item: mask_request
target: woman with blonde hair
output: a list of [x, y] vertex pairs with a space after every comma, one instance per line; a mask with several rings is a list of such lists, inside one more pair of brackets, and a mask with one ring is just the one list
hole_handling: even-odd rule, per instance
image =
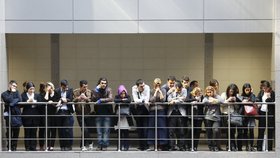
[[[56, 109], [57, 111], [56, 105], [52, 104], [48, 104], [47, 109], [47, 119], [48, 119], [47, 123], [48, 129], [47, 133], [48, 139], [48, 146], [47, 150], [49, 151], [53, 151], [54, 150], [54, 146], [55, 142], [57, 126], [56, 123], [56, 117], [53, 115], [56, 115]], [[55, 87], [54, 86], [51, 82], [47, 82], [46, 84], [45, 91], [45, 95], [43, 99], [46, 102], [50, 102], [48, 103], [54, 102], [58, 102], [60, 97], [58, 93], [55, 91]]]
[[[200, 104], [194, 104], [193, 107], [193, 128], [194, 141], [193, 150], [196, 151], [198, 146], [200, 136], [202, 123], [204, 119], [204, 115], [203, 111], [204, 109], [204, 105]], [[203, 101], [203, 97], [202, 90], [200, 87], [195, 87], [190, 93], [190, 101], [193, 103], [201, 103]]]
[[220, 123], [221, 119], [220, 117], [221, 113], [220, 109], [220, 105], [223, 101], [223, 99], [218, 95], [217, 95], [215, 90], [214, 87], [210, 86], [207, 86], [205, 90], [205, 96], [202, 102], [205, 103], [205, 123], [208, 141], [208, 146], [210, 151], [218, 151], [222, 150], [220, 146], [220, 140], [219, 142], [220, 136]]
[[149, 126], [148, 130], [148, 144], [150, 147], [150, 150], [155, 150], [151, 146], [156, 144], [155, 143], [155, 121], [156, 123], [155, 116], [157, 112], [157, 137], [158, 141], [157, 142], [158, 146], [158, 150], [165, 150], [165, 147], [168, 143], [168, 139], [167, 141], [168, 136], [168, 132], [166, 128], [166, 121], [167, 123], [166, 116], [166, 107], [164, 104], [160, 104], [160, 103], [165, 101], [166, 96], [165, 92], [161, 87], [161, 83], [162, 83], [160, 78], [154, 78], [153, 88], [151, 92], [150, 101], [151, 103], [149, 107], [149, 113], [148, 128]]

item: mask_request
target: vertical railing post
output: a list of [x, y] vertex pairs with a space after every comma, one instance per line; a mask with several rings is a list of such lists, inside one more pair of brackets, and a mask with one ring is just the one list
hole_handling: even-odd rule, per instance
[[9, 144], [8, 147], [9, 148], [8, 151], [11, 152], [11, 108], [9, 105], [9, 112], [8, 117], [9, 121], [7, 122], [9, 122], [8, 127], [9, 125], [8, 136], [9, 134], [8, 143]]
[[120, 112], [121, 106], [120, 108], [121, 104], [120, 103], [116, 105], [118, 105], [118, 120], [117, 124], [118, 130], [118, 152], [122, 151], [121, 150], [121, 136], [120, 121]]
[[[266, 124], [265, 129], [266, 133], [265, 131], [266, 137], [264, 141], [266, 142], [264, 142], [265, 144], [265, 151], [268, 152], [268, 107], [267, 107], [266, 114], [265, 118], [266, 116]], [[270, 105], [266, 105], [268, 106]]]
[[231, 145], [230, 140], [231, 142], [230, 135], [231, 128], [230, 121], [231, 123], [230, 110], [230, 104], [227, 104], [228, 110], [227, 108], [228, 112], [228, 151], [231, 151]]
[[157, 120], [158, 112], [157, 114], [158, 110], [157, 103], [155, 103], [155, 147], [154, 147], [156, 152], [157, 150], [158, 152], [158, 146], [157, 148], [158, 144], [158, 126], [157, 122], [158, 118]]
[[48, 108], [48, 103], [46, 103], [45, 106], [45, 151], [48, 151], [48, 109], [47, 106]]
[[[3, 134], [2, 136], [2, 130], [3, 126], [1, 126], [0, 129], [0, 153], [2, 150], [3, 136], [2, 138]], [[4, 106], [4, 104], [0, 99], [1, 104], [0, 105], [0, 117], [1, 125], [3, 123], [2, 112], [2, 106]]]
[[193, 108], [193, 104], [191, 104], [191, 150], [193, 153], [194, 149], [194, 121]]
[[[84, 116], [85, 118], [84, 112], [84, 108], [85, 104], [82, 104], [82, 141], [81, 139], [82, 143], [82, 148], [86, 145], [84, 143], [85, 139], [84, 141], [85, 137], [84, 134], [85, 130], [84, 127], [85, 129], [84, 120]], [[83, 150], [82, 149], [82, 151], [83, 151]]]

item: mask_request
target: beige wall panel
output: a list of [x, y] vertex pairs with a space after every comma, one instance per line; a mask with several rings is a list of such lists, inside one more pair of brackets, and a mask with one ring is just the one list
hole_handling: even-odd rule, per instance
[[271, 80], [271, 45], [271, 34], [215, 34], [214, 37], [214, 66], [213, 64], [214, 76], [220, 83], [220, 92], [223, 92], [230, 83], [236, 83], [239, 87], [241, 91], [242, 85], [246, 82], [251, 83], [254, 89], [256, 89], [255, 93], [259, 92], [258, 91], [259, 83], [262, 79]]
[[18, 81], [19, 86], [19, 90], [22, 91], [22, 87], [21, 86], [24, 81], [29, 80], [33, 81], [35, 84], [38, 91], [38, 86], [40, 82], [44, 81], [45, 82], [50, 80], [50, 36], [41, 34], [36, 35], [32, 34], [12, 34], [7, 36], [7, 41], [9, 64], [8, 63], [9, 73], [9, 79], [14, 79]]

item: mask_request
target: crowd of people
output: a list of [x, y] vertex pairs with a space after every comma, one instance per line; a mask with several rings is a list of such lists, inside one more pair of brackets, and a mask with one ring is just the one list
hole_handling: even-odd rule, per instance
[[[175, 76], [169, 76], [165, 85], [160, 78], [155, 78], [151, 88], [140, 78], [132, 88], [131, 96], [124, 85], [120, 85], [117, 90], [117, 94], [114, 96], [106, 78], [101, 77], [98, 81], [96, 86], [90, 91], [87, 80], [81, 80], [79, 88], [73, 90], [69, 85], [67, 80], [61, 80], [59, 89], [50, 82], [40, 84], [39, 93], [35, 93], [35, 84], [30, 81], [23, 83], [24, 91], [21, 95], [17, 89], [17, 82], [13, 80], [9, 81], [9, 89], [1, 94], [1, 98], [4, 104], [4, 117], [6, 125], [7, 150], [16, 151], [20, 128], [23, 124], [24, 130], [24, 143], [26, 151], [47, 150], [53, 152], [57, 133], [61, 151], [72, 151], [74, 115], [81, 129], [81, 136], [80, 147], [82, 151], [94, 150], [101, 151], [106, 151], [110, 144], [110, 133], [113, 123], [120, 132], [120, 144], [117, 149], [124, 151], [129, 150], [130, 145], [129, 136], [131, 127], [136, 127], [139, 141], [138, 150], [154, 150], [173, 151], [177, 150], [184, 151], [197, 151], [203, 124], [206, 130], [209, 151], [220, 151], [224, 150], [239, 151], [263, 151], [264, 134], [266, 129], [268, 138], [267, 151], [273, 150], [273, 144], [275, 129], [275, 93], [272, 89], [270, 82], [265, 80], [261, 81], [259, 93], [255, 97], [250, 83], [245, 83], [240, 90], [236, 84], [230, 84], [224, 93], [219, 93], [219, 82], [213, 78], [203, 92], [196, 80], [190, 82], [189, 76], [184, 76], [178, 81]], [[226, 140], [231, 140], [225, 143], [227, 149], [221, 148], [221, 134], [226, 133]], [[97, 136], [96, 149], [94, 147], [93, 129], [96, 129]], [[255, 140], [254, 130], [256, 126], [256, 120], [258, 120], [258, 136]], [[47, 106], [35, 102], [48, 102]], [[114, 123], [114, 114], [118, 115], [116, 123]], [[37, 149], [37, 138], [39, 142], [39, 149]], [[263, 102], [260, 104], [253, 104], [256, 102]], [[25, 102], [29, 104], [18, 104]], [[265, 115], [269, 116], [267, 121]], [[47, 143], [45, 139], [47, 135]]]

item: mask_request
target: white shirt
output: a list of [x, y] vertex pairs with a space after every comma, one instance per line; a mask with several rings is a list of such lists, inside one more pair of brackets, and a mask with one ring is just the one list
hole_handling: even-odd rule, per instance
[[145, 102], [143, 103], [148, 103], [150, 98], [150, 87], [147, 85], [144, 86], [144, 90], [141, 92], [139, 92], [137, 85], [134, 85], [132, 88], [132, 94], [134, 102], [138, 103], [142, 103], [143, 100]]
[[[66, 103], [63, 103], [60, 109], [64, 110], [68, 110]], [[61, 98], [66, 98], [66, 92], [68, 91], [62, 91], [61, 89]]]
[[[31, 95], [28, 93], [26, 93], [29, 101], [31, 99], [34, 101], [32, 102], [36, 102], [38, 101], [34, 99], [34, 93], [31, 94]], [[32, 105], [32, 108], [35, 108], [36, 106], [37, 105]]]
[[[265, 102], [268, 97], [269, 94], [270, 96], [270, 93], [264, 92], [264, 95], [262, 97], [262, 102]], [[262, 103], [261, 108], [260, 110], [264, 112], [267, 112], [267, 106], [269, 105], [265, 104], [263, 104]]]

